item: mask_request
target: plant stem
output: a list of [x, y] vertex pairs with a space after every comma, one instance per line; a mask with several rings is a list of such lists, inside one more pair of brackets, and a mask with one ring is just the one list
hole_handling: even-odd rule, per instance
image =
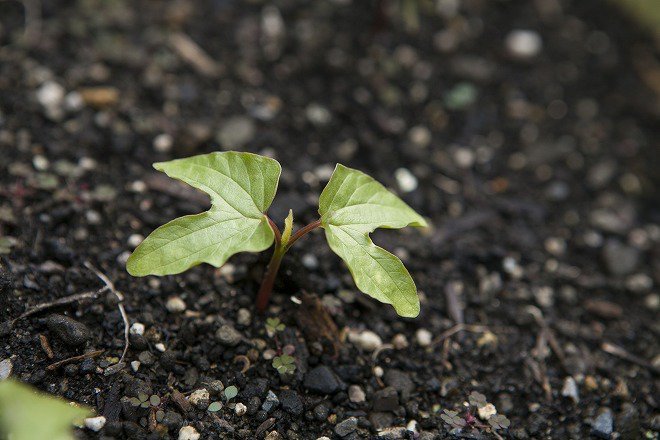
[[272, 220], [268, 218], [269, 223], [275, 234], [275, 247], [271, 258], [268, 265], [256, 298], [256, 308], [259, 313], [263, 313], [267, 307], [278, 271], [283, 257], [289, 249], [297, 240], [321, 225], [320, 219], [313, 222], [301, 228], [292, 235], [289, 241], [285, 244], [281, 242], [281, 234], [278, 228]]

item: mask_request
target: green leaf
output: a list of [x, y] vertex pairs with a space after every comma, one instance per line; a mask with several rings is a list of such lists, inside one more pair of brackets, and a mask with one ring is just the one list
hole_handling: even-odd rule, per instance
[[132, 276], [163, 275], [180, 273], [195, 265], [207, 263], [219, 268], [229, 257], [241, 251], [256, 252], [269, 248], [274, 240], [274, 234], [264, 214], [272, 202], [277, 189], [281, 168], [278, 162], [273, 159], [249, 153], [233, 152], [217, 152], [154, 164], [156, 169], [207, 193], [211, 199], [211, 208], [204, 213], [180, 217], [156, 229], [137, 247], [127, 262], [127, 270]]
[[236, 386], [232, 385], [231, 385], [224, 390], [224, 394], [227, 401], [231, 400], [232, 399], [237, 396], [238, 392], [238, 388]]
[[86, 417], [91, 415], [91, 410], [83, 407], [74, 406], [60, 399], [36, 392], [30, 386], [8, 380], [0, 383], [0, 438], [10, 438], [14, 440], [31, 440], [38, 439], [61, 440], [72, 440], [71, 428], [74, 422], [79, 423]]
[[400, 316], [414, 317], [419, 314], [420, 306], [414, 282], [401, 261], [395, 256], [374, 244], [368, 235], [377, 228], [401, 228], [407, 226], [426, 226], [425, 220], [404, 202], [371, 177], [359, 171], [338, 164], [330, 180], [320, 196], [319, 211], [321, 218], [321, 225], [325, 230], [327, 240], [331, 248], [348, 266], [358, 288], [363, 292], [382, 302], [391, 304]]

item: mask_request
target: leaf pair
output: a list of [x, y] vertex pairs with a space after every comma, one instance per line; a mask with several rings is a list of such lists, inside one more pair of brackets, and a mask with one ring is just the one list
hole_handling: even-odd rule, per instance
[[[276, 238], [265, 213], [272, 202], [277, 189], [281, 168], [277, 161], [250, 153], [232, 152], [218, 152], [155, 164], [156, 169], [207, 193], [211, 198], [211, 208], [204, 213], [178, 218], [158, 228], [144, 240], [127, 261], [127, 270], [134, 276], [177, 274], [200, 263], [208, 263], [218, 268], [237, 252], [255, 252], [265, 250], [273, 244]], [[392, 304], [399, 315], [413, 317], [419, 314], [419, 303], [414, 282], [401, 261], [395, 256], [374, 244], [368, 235], [377, 228], [401, 228], [407, 226], [426, 226], [425, 220], [395, 195], [364, 173], [338, 164], [330, 180], [321, 195], [319, 204], [320, 226], [324, 229], [329, 246], [348, 266], [359, 290], [384, 303]]]

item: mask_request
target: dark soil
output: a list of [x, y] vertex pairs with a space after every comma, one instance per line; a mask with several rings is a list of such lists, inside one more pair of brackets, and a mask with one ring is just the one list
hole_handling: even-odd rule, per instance
[[[506, 438], [658, 438], [659, 304], [660, 262], [658, 50], [633, 22], [601, 0], [505, 1], [423, 2], [418, 30], [402, 21], [397, 2], [345, 1], [212, 2], [67, 0], [46, 2], [25, 27], [21, 2], [0, 1], [0, 237], [0, 359], [11, 359], [14, 377], [46, 391], [91, 406], [108, 420], [102, 431], [77, 430], [79, 438], [178, 438], [181, 426], [192, 426], [205, 438], [315, 439], [320, 436], [369, 439], [385, 432], [391, 438], [496, 438], [486, 423], [464, 405], [473, 391], [483, 394], [511, 424], [496, 435]], [[124, 272], [126, 258], [143, 235], [176, 216], [203, 210], [206, 199], [154, 174], [150, 163], [224, 148], [269, 154], [281, 161], [284, 171], [270, 216], [280, 223], [291, 207], [299, 226], [315, 219], [316, 200], [336, 161], [365, 171], [393, 189], [434, 224], [434, 229], [377, 232], [373, 240], [403, 258], [422, 295], [422, 314], [416, 319], [399, 319], [391, 309], [357, 293], [348, 272], [317, 231], [304, 238], [285, 259], [267, 316], [278, 316], [287, 326], [275, 339], [267, 337], [264, 317], [254, 314], [253, 301], [269, 253], [236, 255], [225, 268], [197, 267], [179, 276], [136, 279]], [[144, 335], [132, 335], [125, 368], [112, 367], [122, 354], [124, 328], [115, 295], [109, 292], [30, 315], [10, 327], [8, 322], [33, 306], [104, 286], [84, 262], [100, 268], [125, 296], [127, 318], [145, 326]], [[515, 29], [530, 29], [543, 40], [539, 53], [522, 60], [507, 48], [507, 36]], [[293, 344], [297, 371], [282, 378], [263, 355]], [[375, 331], [386, 345], [372, 354], [347, 338], [337, 343], [332, 321], [342, 334]], [[215, 413], [187, 403], [183, 396], [204, 388], [225, 406]], [[151, 409], [134, 406], [128, 399], [143, 394], [161, 397]], [[189, 37], [211, 58], [196, 58], [180, 35]], [[47, 369], [54, 362], [100, 350], [102, 354]], [[446, 410], [456, 410], [465, 427], [454, 432]], [[174, 296], [184, 301], [185, 311], [168, 311], [165, 304]], [[222, 387], [237, 386], [239, 395], [225, 403]], [[425, 330], [433, 336], [431, 346], [422, 347]], [[234, 412], [238, 402], [248, 407], [245, 416]]]

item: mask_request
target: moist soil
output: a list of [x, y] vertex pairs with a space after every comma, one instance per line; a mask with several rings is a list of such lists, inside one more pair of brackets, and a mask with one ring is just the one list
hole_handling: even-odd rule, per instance
[[[607, 3], [596, 0], [421, 2], [418, 16], [405, 7], [413, 2], [313, 1], [187, 2], [86, 0], [25, 3], [0, 1], [0, 358], [12, 364], [12, 376], [42, 390], [91, 407], [107, 420], [102, 430], [75, 429], [76, 438], [186, 438], [184, 426], [191, 426], [205, 438], [506, 438], [529, 439], [658, 438], [660, 211], [658, 201], [659, 65], [657, 48], [637, 25]], [[267, 315], [257, 315], [253, 301], [270, 252], [235, 255], [223, 269], [202, 265], [177, 276], [133, 278], [124, 271], [127, 257], [140, 240], [161, 223], [207, 208], [207, 197], [153, 172], [152, 162], [230, 148], [270, 155], [283, 163], [283, 173], [270, 215], [279, 225], [292, 207], [298, 227], [315, 220], [317, 199], [336, 162], [363, 170], [391, 188], [434, 225], [426, 230], [376, 231], [374, 241], [402, 258], [416, 282], [422, 302], [418, 319], [399, 319], [391, 308], [358, 293], [342, 261], [329, 250], [320, 229], [308, 235], [285, 257]], [[124, 327], [117, 298], [85, 263], [104, 273], [124, 296], [123, 304], [133, 330], [124, 364], [117, 366], [124, 347]], [[86, 291], [92, 295], [13, 320], [33, 307]], [[270, 357], [293, 352], [295, 373], [280, 376]], [[272, 338], [265, 330], [266, 317], [278, 317], [287, 327]], [[505, 418], [488, 420], [489, 402]], [[235, 385], [239, 394], [228, 401], [224, 390]], [[159, 396], [150, 405], [134, 405], [146, 396]]]

